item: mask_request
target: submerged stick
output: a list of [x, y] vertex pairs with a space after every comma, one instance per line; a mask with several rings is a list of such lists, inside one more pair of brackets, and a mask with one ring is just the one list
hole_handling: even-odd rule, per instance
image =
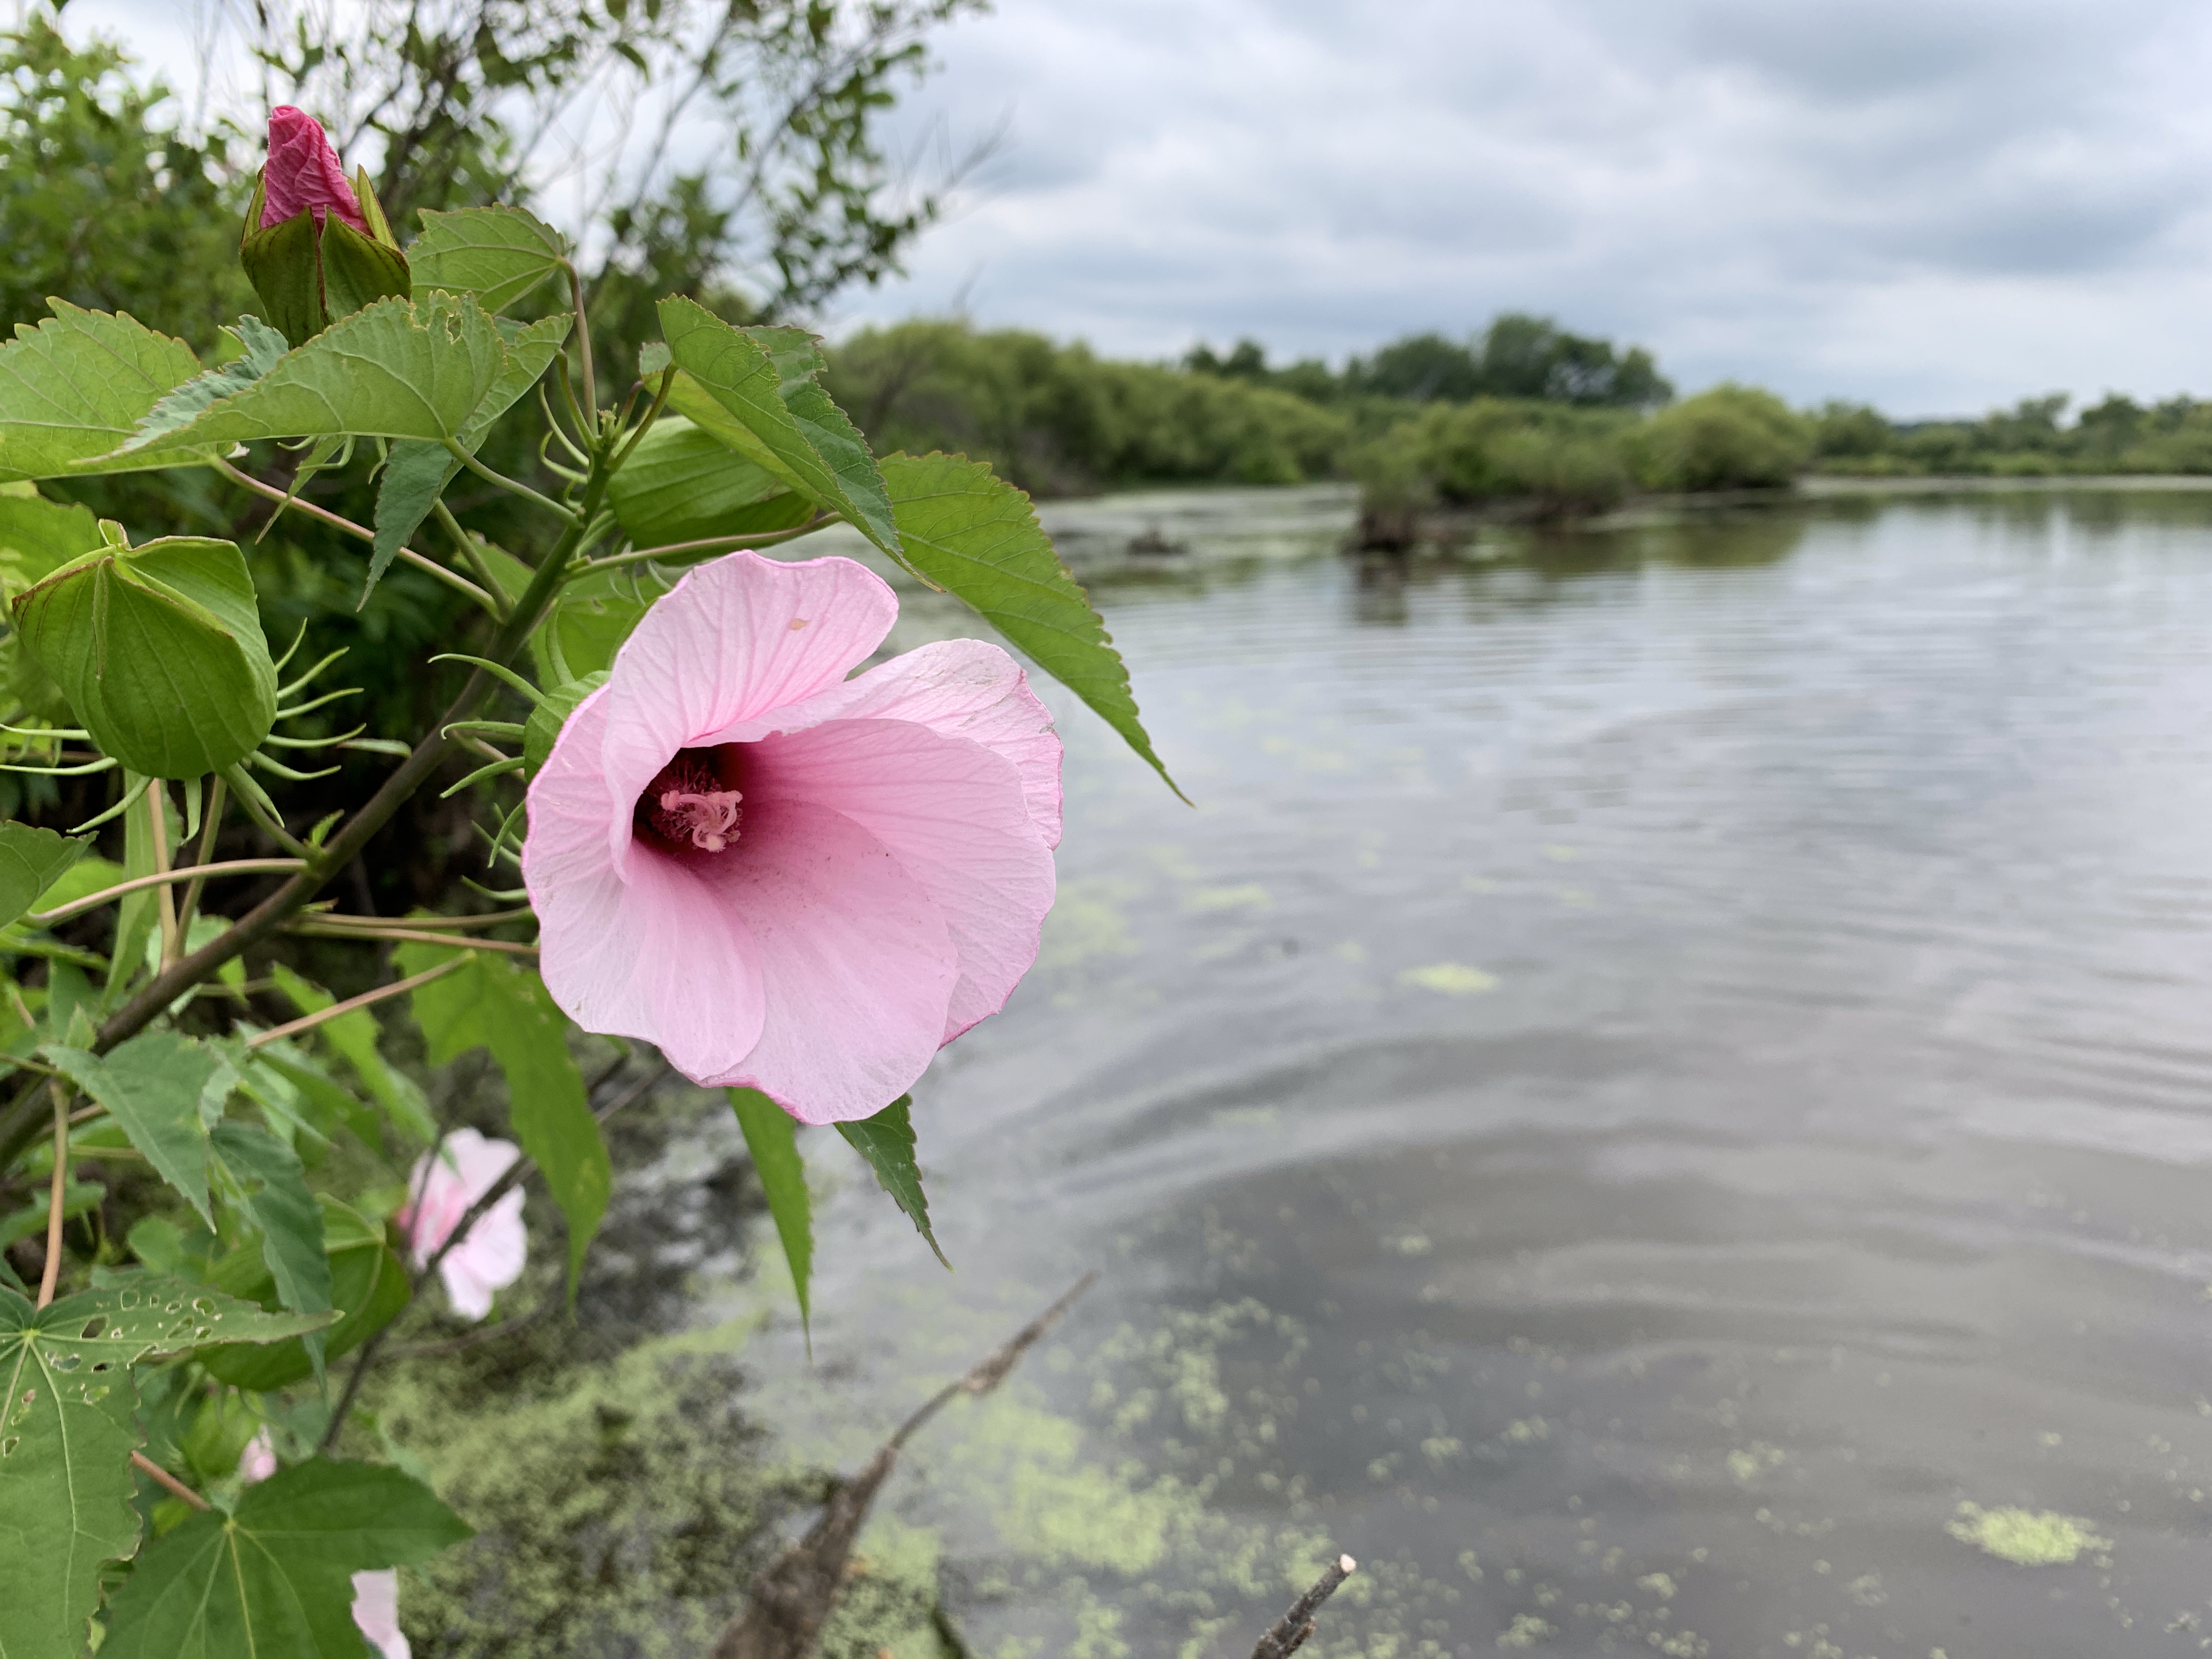
[[892, 1471], [902, 1448], [944, 1406], [960, 1395], [985, 1395], [999, 1386], [1030, 1347], [1049, 1333], [1073, 1303], [1097, 1280], [1096, 1271], [1087, 1273], [1050, 1307], [958, 1379], [941, 1389], [912, 1413], [857, 1475], [836, 1486], [814, 1527], [798, 1542], [784, 1550], [753, 1584], [746, 1607], [726, 1626], [711, 1652], [711, 1659], [815, 1659], [819, 1637], [844, 1586], [851, 1551], [875, 1498]]
[[1289, 1659], [1315, 1632], [1314, 1617], [1321, 1607], [1357, 1569], [1356, 1560], [1349, 1555], [1341, 1555], [1261, 1638], [1254, 1650], [1252, 1659]]

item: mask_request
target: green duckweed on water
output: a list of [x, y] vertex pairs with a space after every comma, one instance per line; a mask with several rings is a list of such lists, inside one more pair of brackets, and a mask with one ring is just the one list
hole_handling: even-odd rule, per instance
[[2069, 1565], [2084, 1553], [2112, 1549], [2112, 1540], [2095, 1534], [2085, 1521], [2048, 1511], [2036, 1512], [2009, 1506], [1985, 1510], [1972, 1503], [1961, 1503], [1957, 1518], [1947, 1524], [1948, 1533], [1996, 1558], [2023, 1566]]

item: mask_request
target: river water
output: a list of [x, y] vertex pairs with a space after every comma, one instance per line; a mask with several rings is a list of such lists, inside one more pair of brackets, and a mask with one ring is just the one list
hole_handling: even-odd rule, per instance
[[929, 1574], [975, 1655], [1243, 1656], [1305, 1573], [1340, 1548], [1363, 1564], [1308, 1652], [1377, 1659], [1510, 1652], [1925, 1659], [2196, 1653], [2212, 1634], [2212, 496], [2065, 493], [1851, 501], [1548, 539], [1496, 534], [1454, 558], [1361, 563], [1337, 554], [1345, 503], [1328, 493], [1130, 498], [1054, 515], [1072, 554], [1158, 526], [1183, 553], [1108, 568], [1093, 586], [1187, 806], [1066, 699], [1067, 829], [1042, 962], [1006, 1012], [948, 1049], [917, 1093], [916, 1122], [949, 1276], [827, 1134], [804, 1143], [823, 1182], [811, 1370], [784, 1294], [759, 1277], [702, 1284], [702, 1325], [752, 1298], [777, 1310], [746, 1347], [754, 1408], [797, 1444], [856, 1463], [904, 1410], [1093, 1266], [1103, 1280], [1000, 1396], [955, 1408], [925, 1436], [864, 1547], [874, 1571]]

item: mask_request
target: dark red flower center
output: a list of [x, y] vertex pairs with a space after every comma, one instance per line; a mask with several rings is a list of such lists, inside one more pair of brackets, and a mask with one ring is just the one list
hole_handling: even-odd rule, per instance
[[636, 802], [633, 821], [638, 830], [669, 850], [720, 854], [738, 842], [743, 794], [724, 775], [729, 769], [722, 749], [687, 749], [680, 751], [657, 773]]

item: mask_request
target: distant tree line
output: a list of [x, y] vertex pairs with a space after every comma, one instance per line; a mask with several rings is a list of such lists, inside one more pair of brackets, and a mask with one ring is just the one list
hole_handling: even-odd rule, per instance
[[1814, 416], [1814, 470], [1826, 473], [1870, 477], [1949, 475], [2021, 477], [2212, 473], [2212, 404], [2183, 395], [2147, 406], [2121, 393], [2110, 393], [2067, 424], [2063, 417], [2072, 399], [2063, 392], [2021, 400], [2010, 410], [1993, 411], [1978, 420], [1893, 422], [1869, 405], [1831, 401]]

